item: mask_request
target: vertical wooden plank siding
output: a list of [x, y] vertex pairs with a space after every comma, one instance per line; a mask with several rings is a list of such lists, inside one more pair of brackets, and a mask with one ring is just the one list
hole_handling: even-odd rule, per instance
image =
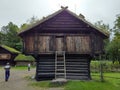
[[39, 42], [38, 45], [38, 51], [41, 52], [49, 52], [50, 50], [50, 44], [49, 46], [50, 42], [50, 36], [39, 36], [38, 41]]
[[56, 43], [55, 44], [56, 46], [56, 51], [64, 51], [64, 38], [62, 37], [56, 37], [56, 41], [55, 39]]
[[71, 36], [67, 36], [66, 39], [67, 48], [67, 52], [74, 52], [75, 50], [74, 39], [75, 38]]
[[73, 52], [86, 53], [90, 53], [90, 49], [91, 51], [90, 46], [90, 40], [89, 36], [68, 36], [66, 37], [67, 47], [67, 52]]
[[[26, 52], [31, 53], [29, 52], [34, 52], [36, 50], [39, 52], [37, 53], [42, 53], [42, 52], [46, 53], [52, 51], [65, 51], [74, 53], [78, 52], [76, 53], [90, 53], [91, 50], [90, 45], [90, 37], [88, 36], [65, 36], [61, 37], [47, 36], [38, 36], [37, 39], [39, 40], [35, 41], [35, 38], [31, 35], [32, 36], [27, 37], [29, 36], [25, 37], [25, 42]], [[96, 43], [95, 45], [96, 49], [94, 50], [98, 51], [103, 47], [99, 47], [102, 46], [98, 44], [100, 44], [98, 39], [96, 37]]]
[[38, 36], [37, 32], [35, 33], [34, 34], [34, 53], [38, 53]]
[[34, 39], [32, 35], [27, 35], [25, 38], [25, 42], [26, 52], [29, 53], [33, 52], [34, 50]]

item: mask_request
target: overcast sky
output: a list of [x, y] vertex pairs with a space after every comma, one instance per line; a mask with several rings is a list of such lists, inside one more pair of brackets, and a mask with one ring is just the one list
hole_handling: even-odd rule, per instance
[[61, 5], [63, 6], [67, 6], [70, 8], [67, 8], [77, 14], [82, 13], [89, 22], [93, 23], [98, 21], [103, 20], [104, 23], [109, 24], [110, 24], [111, 28], [113, 26], [113, 22], [115, 21], [117, 13], [118, 14], [120, 14], [120, 0], [0, 0], [0, 28], [5, 25], [7, 25], [10, 21], [20, 26], [23, 22], [24, 23], [33, 16], [37, 16], [39, 19], [50, 14], [51, 14], [56, 11], [59, 10]]

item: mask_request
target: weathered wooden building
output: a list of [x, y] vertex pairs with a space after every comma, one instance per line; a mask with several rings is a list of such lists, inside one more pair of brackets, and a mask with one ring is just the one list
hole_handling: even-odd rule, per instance
[[104, 47], [103, 40], [109, 37], [108, 36], [108, 35], [99, 29], [97, 28], [87, 21], [86, 21], [84, 16], [82, 15], [77, 16], [77, 15], [72, 12], [65, 7], [61, 7], [61, 9], [53, 14], [43, 18], [43, 19], [28, 29], [21, 32], [19, 34], [23, 40], [24, 49], [23, 47], [23, 49], [25, 54], [33, 55], [36, 59], [37, 64], [36, 69], [36, 80], [42, 80], [58, 78], [74, 79], [81, 80], [87, 80], [91, 79], [90, 72], [90, 63], [91, 59], [94, 55], [98, 55], [103, 53], [104, 51]]
[[20, 52], [10, 47], [4, 45], [0, 45], [0, 65], [6, 65], [7, 61], [8, 62], [12, 65], [15, 65], [14, 59]]

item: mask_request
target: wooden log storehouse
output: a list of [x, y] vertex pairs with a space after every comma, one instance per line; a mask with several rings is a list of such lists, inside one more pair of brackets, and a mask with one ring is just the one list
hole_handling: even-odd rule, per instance
[[0, 65], [7, 65], [5, 64], [9, 62], [11, 65], [15, 65], [14, 59], [20, 52], [12, 48], [5, 45], [0, 45]]
[[36, 67], [36, 80], [45, 80], [61, 78], [70, 79], [84, 80], [88, 80], [91, 79], [90, 72], [90, 62], [93, 56], [96, 55], [102, 54], [104, 51], [104, 45], [103, 40], [107, 38], [108, 38], [108, 34], [105, 33], [87, 21], [86, 21], [84, 16], [82, 15], [78, 16], [74, 13], [67, 9], [69, 7], [60, 7], [62, 8], [58, 11], [44, 18], [38, 22], [28, 29], [24, 30], [23, 31], [19, 33], [19, 35], [23, 40], [23, 46], [24, 44], [23, 50], [25, 54], [33, 55], [36, 59], [37, 64]]

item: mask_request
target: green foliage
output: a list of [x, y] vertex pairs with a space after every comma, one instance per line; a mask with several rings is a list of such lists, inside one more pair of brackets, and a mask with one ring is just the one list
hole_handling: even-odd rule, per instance
[[[118, 61], [115, 61], [114, 63], [111, 61], [102, 61], [103, 68], [103, 72], [120, 72], [120, 65]], [[100, 72], [100, 62], [98, 61], [92, 61], [91, 64], [91, 72]]]
[[114, 29], [113, 31], [116, 33], [118, 33], [119, 32], [120, 34], [120, 15], [117, 15], [115, 22]]
[[97, 27], [101, 30], [106, 33], [110, 33], [111, 29], [110, 30], [109, 25], [104, 24], [102, 20], [95, 23], [96, 28]]
[[110, 41], [107, 47], [106, 46], [107, 57], [112, 60], [115, 61], [119, 61], [120, 64], [120, 16], [117, 16], [116, 20], [115, 21], [114, 30], [113, 28], [114, 36], [114, 37], [111, 42]]
[[19, 31], [24, 30], [30, 27], [34, 24], [39, 21], [36, 16], [35, 18], [33, 15], [33, 17], [29, 19], [27, 23], [22, 24], [20, 28], [15, 24], [11, 22], [8, 23], [8, 25], [2, 27], [0, 33], [0, 44], [9, 46], [10, 47], [14, 48], [20, 51], [22, 51], [22, 46], [23, 48], [22, 43], [22, 41], [20, 37], [18, 36], [18, 32], [21, 32]]
[[120, 61], [120, 50], [119, 52], [120, 46], [120, 39], [114, 38], [109, 44], [107, 48], [106, 47], [107, 54], [109, 58], [110, 59], [116, 61], [114, 60]]
[[20, 30], [21, 31], [28, 29], [33, 26], [35, 25], [33, 24], [35, 24], [40, 21], [39, 20], [37, 17], [34, 16], [32, 17], [31, 18], [27, 20], [27, 22], [21, 25]]
[[111, 41], [108, 40], [110, 39], [108, 39], [104, 41], [105, 45], [105, 52], [107, 59], [112, 60], [114, 62], [115, 61], [119, 61], [120, 63], [120, 16], [118, 15], [115, 21], [114, 28], [112, 29], [109, 28], [109, 25], [104, 24], [103, 21], [99, 21], [96, 23], [95, 24], [96, 26], [105, 32], [109, 32], [111, 36], [112, 35], [114, 31], [114, 38], [113, 35]]
[[14, 48], [20, 51], [22, 47], [22, 43], [20, 37], [18, 37], [17, 33], [19, 30], [18, 26], [14, 24], [11, 22], [9, 22], [7, 26], [3, 26], [1, 30], [2, 36], [1, 40], [1, 44], [6, 45], [10, 47]]
[[13, 48], [9, 47], [5, 45], [2, 45], [0, 46], [7, 50], [11, 52], [12, 53], [22, 53], [17, 50]]
[[32, 25], [40, 21], [39, 20], [36, 16], [34, 16], [29, 19], [27, 21], [29, 25]]
[[18, 61], [24, 61], [22, 60], [27, 61], [34, 61], [35, 60], [34, 57], [30, 56], [31, 55], [27, 56], [23, 54], [20, 54], [13, 60]]

